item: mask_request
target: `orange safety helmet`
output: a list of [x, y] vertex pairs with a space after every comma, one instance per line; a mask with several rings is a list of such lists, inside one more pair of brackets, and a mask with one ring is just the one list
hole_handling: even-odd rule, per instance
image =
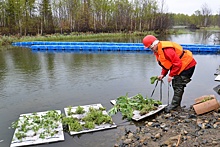
[[150, 47], [155, 40], [156, 40], [158, 39], [154, 36], [152, 35], [148, 35], [144, 37], [143, 42], [144, 46], [148, 48]]

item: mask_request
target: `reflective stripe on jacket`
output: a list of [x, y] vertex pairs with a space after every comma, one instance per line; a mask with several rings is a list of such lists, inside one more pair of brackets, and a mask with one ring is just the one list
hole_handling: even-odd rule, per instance
[[169, 60], [168, 61], [165, 57], [163, 50], [165, 48], [173, 48], [177, 54], [180, 58], [182, 62], [182, 66], [181, 69], [180, 69], [178, 74], [180, 74], [187, 66], [193, 59], [193, 56], [191, 51], [187, 50], [183, 50], [182, 46], [181, 46], [178, 44], [173, 42], [167, 41], [160, 41], [158, 44], [158, 49], [157, 54], [155, 54], [157, 60], [162, 67], [168, 70], [170, 70], [172, 66], [172, 64]]

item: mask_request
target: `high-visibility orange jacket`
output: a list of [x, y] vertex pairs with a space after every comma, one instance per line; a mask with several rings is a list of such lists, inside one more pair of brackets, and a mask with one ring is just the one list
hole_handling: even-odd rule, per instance
[[155, 52], [155, 56], [157, 60], [162, 67], [167, 70], [171, 70], [172, 66], [172, 65], [171, 61], [166, 59], [164, 53], [164, 51], [162, 51], [166, 48], [173, 48], [175, 51], [178, 57], [180, 58], [181, 62], [181, 67], [178, 72], [179, 75], [189, 64], [190, 64], [193, 59], [194, 61], [193, 57], [192, 52], [188, 50], [183, 50], [182, 46], [181, 46], [178, 44], [173, 42], [167, 41], [160, 41], [158, 44], [158, 50], [156, 54]]

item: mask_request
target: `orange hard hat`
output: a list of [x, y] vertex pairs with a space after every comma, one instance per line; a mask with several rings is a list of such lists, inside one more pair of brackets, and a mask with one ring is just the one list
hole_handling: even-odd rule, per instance
[[150, 47], [155, 40], [156, 40], [158, 39], [154, 36], [152, 35], [148, 35], [144, 37], [143, 42], [144, 46], [148, 48]]

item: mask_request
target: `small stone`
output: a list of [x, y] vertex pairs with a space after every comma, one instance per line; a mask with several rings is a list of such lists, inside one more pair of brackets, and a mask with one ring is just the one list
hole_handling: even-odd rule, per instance
[[208, 143], [209, 142], [205, 139], [201, 142], [204, 144]]
[[201, 128], [204, 129], [206, 128], [206, 123], [202, 123], [202, 124]]
[[143, 145], [147, 145], [148, 144], [147, 141], [144, 141]]
[[208, 123], [209, 123], [209, 120], [206, 120], [203, 122]]
[[165, 127], [164, 129], [163, 127], [163, 131], [168, 131], [169, 129], [169, 127]]
[[213, 114], [216, 118], [218, 115], [218, 113], [214, 112], [213, 113]]
[[188, 118], [191, 119], [192, 118], [193, 119], [197, 118], [197, 116], [193, 114], [190, 114]]
[[160, 128], [160, 123], [154, 123], [150, 126], [158, 128], [159, 126]]
[[207, 125], [206, 123], [206, 128], [213, 128], [213, 126], [212, 125], [208, 123]]
[[129, 133], [128, 135], [128, 139], [130, 139], [134, 136], [133, 133]]
[[156, 139], [159, 139], [161, 136], [160, 132], [159, 134], [158, 132], [155, 136]]
[[199, 147], [199, 143], [198, 142], [194, 142], [193, 145], [194, 146]]
[[161, 128], [165, 128], [166, 126], [165, 122], [164, 124], [163, 122], [160, 126]]
[[130, 144], [132, 141], [132, 139], [127, 139], [123, 142], [126, 144]]
[[219, 143], [216, 141], [212, 141], [213, 146], [214, 145], [217, 145]]
[[180, 116], [180, 118], [185, 119], [186, 119], [186, 116]]
[[204, 123], [203, 122], [201, 119], [197, 119], [197, 125]]
[[213, 128], [217, 128], [218, 126], [219, 125], [215, 124], [214, 123]]
[[148, 124], [147, 122], [148, 126], [152, 126], [153, 122], [148, 122]]
[[171, 114], [169, 113], [167, 114], [165, 114], [164, 117], [166, 118], [170, 118], [171, 116]]
[[189, 134], [188, 133], [186, 130], [182, 130], [182, 134], [185, 135]]
[[191, 120], [189, 119], [185, 119], [184, 122], [187, 123], [191, 122]]

